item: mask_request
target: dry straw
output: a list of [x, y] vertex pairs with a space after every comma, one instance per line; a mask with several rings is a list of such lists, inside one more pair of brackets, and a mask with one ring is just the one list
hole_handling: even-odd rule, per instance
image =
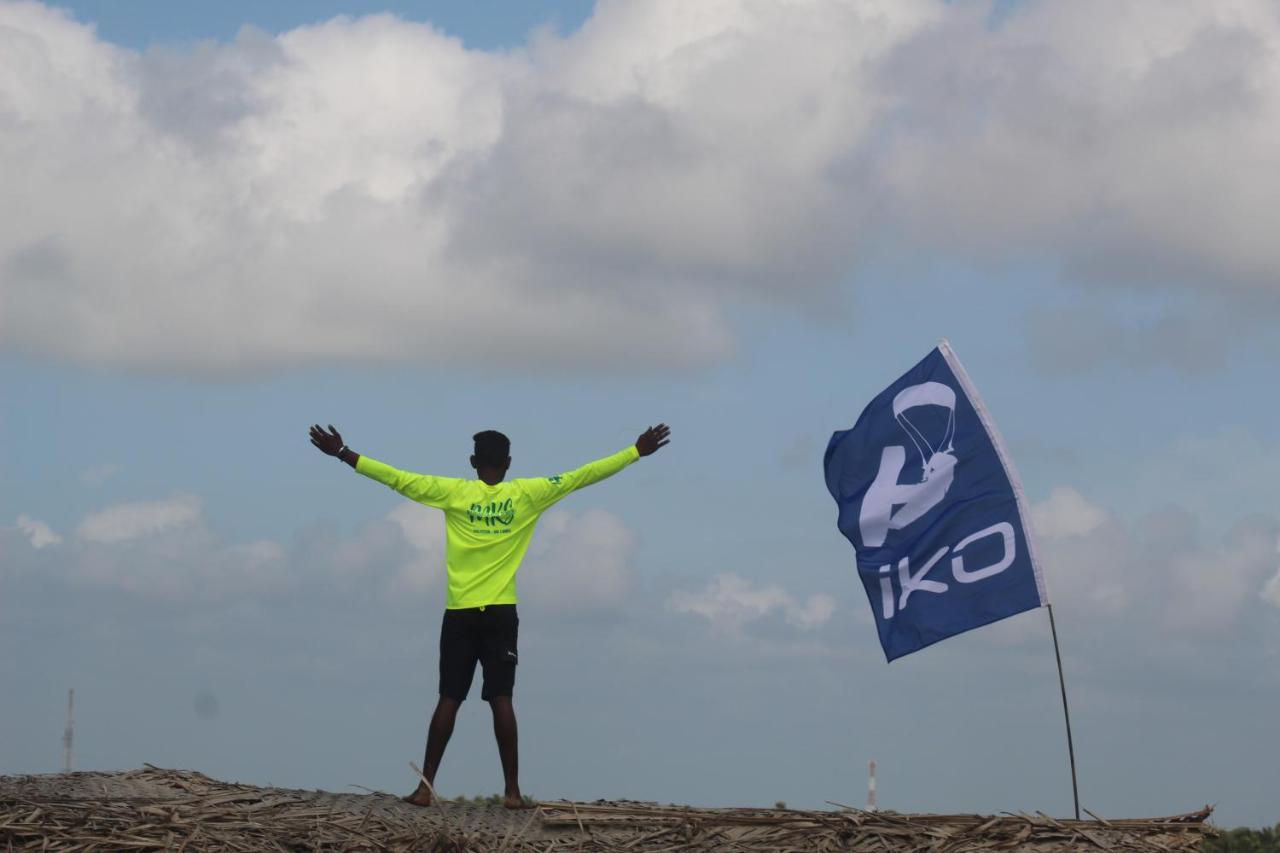
[[1043, 814], [969, 815], [904, 815], [888, 812], [725, 809], [702, 809], [627, 802], [545, 803], [533, 813], [507, 813], [500, 808], [448, 803], [427, 810], [410, 806], [387, 794], [330, 794], [222, 783], [198, 773], [150, 768], [124, 773], [0, 778], [0, 850], [101, 851], [155, 850], [280, 851], [430, 851], [434, 853], [571, 853], [674, 853], [678, 851], [875, 851], [949, 853], [980, 851], [1196, 851], [1212, 829], [1205, 823], [1209, 810], [1171, 818], [1136, 820], [1056, 820]]

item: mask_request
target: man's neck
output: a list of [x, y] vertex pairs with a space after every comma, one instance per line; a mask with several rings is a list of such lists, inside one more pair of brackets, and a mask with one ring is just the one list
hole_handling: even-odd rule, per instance
[[490, 469], [482, 469], [477, 471], [479, 479], [487, 485], [493, 486], [503, 481], [506, 472], [501, 472]]

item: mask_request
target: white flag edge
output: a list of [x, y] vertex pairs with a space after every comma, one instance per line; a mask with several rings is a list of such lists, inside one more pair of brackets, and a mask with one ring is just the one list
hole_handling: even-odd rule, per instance
[[970, 401], [990, 439], [1013, 490], [1027, 545], [1028, 554], [1032, 565], [1041, 606], [1047, 606], [1049, 602], [1045, 578], [1039, 557], [1029, 504], [1016, 468], [1002, 436], [985, 404], [965, 369], [946, 338], [939, 340], [938, 348], [960, 384], [962, 390]]

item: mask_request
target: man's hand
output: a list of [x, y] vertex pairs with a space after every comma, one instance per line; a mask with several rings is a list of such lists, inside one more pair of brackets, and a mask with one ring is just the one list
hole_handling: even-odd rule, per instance
[[311, 443], [324, 453], [330, 456], [337, 456], [344, 444], [342, 437], [333, 426], [329, 425], [327, 434], [319, 425], [311, 425], [310, 434]]
[[641, 434], [634, 445], [641, 457], [649, 456], [665, 445], [669, 443], [670, 428], [663, 423], [655, 427], [651, 427]]

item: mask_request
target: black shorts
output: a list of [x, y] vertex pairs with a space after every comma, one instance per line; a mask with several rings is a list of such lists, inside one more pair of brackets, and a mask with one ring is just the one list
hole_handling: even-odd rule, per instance
[[514, 604], [496, 604], [478, 608], [446, 610], [442, 623], [440, 643], [440, 695], [462, 702], [467, 698], [478, 661], [483, 667], [482, 699], [488, 701], [495, 697], [512, 696], [518, 659], [517, 640], [519, 619]]

